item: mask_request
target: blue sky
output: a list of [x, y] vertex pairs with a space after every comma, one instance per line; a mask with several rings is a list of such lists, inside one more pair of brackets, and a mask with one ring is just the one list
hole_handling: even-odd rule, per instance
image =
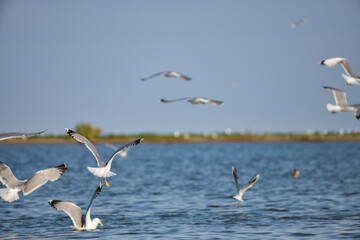
[[[104, 133], [138, 133], [145, 132], [170, 133], [175, 130], [195, 132], [223, 131], [229, 127], [234, 131], [243, 131], [250, 128], [256, 132], [263, 132], [267, 129], [273, 132], [303, 132], [307, 129], [322, 130], [354, 129], [360, 127], [352, 112], [332, 115], [326, 108], [326, 103], [335, 103], [332, 94], [321, 86], [330, 86], [345, 90], [349, 103], [360, 103], [360, 86], [347, 86], [341, 76], [343, 69], [339, 66], [330, 68], [319, 65], [320, 60], [332, 57], [347, 57], [355, 74], [360, 75], [360, 1], [229, 1], [147, 1], [49, 1], [45, 0], [21, 1], [0, 1], [0, 132], [19, 131], [33, 131], [47, 129], [49, 133], [65, 133], [64, 127], [73, 128], [77, 123], [88, 122], [104, 129]], [[224, 100], [224, 106], [195, 105], [185, 102], [166, 104], [158, 102], [159, 98], [168, 99], [193, 96]], [[191, 77], [192, 81], [160, 77], [143, 82], [139, 79], [164, 70], [178, 71]], [[308, 19], [308, 23], [298, 29], [291, 29], [289, 24], [302, 18]]]

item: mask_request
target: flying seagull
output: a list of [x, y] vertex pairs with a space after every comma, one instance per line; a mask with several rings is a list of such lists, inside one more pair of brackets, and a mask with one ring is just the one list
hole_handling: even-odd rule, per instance
[[59, 200], [49, 200], [48, 202], [54, 209], [58, 210], [62, 210], [67, 214], [68, 214], [72, 221], [75, 229], [80, 230], [92, 230], [96, 229], [98, 224], [103, 225], [100, 219], [98, 218], [91, 219], [91, 206], [93, 202], [94, 199], [98, 196], [101, 191], [101, 187], [97, 187], [91, 199], [85, 215], [85, 220], [81, 209], [81, 208], [73, 203]]
[[309, 21], [306, 19], [301, 19], [292, 23], [291, 24], [291, 28], [294, 29], [298, 27], [300, 27], [305, 26], [303, 25]]
[[101, 160], [100, 156], [95, 147], [88, 139], [76, 132], [70, 129], [66, 128], [65, 127], [66, 132], [73, 138], [77, 141], [84, 144], [91, 152], [94, 156], [96, 160], [99, 167], [97, 168], [91, 167], [87, 167], [90, 172], [96, 176], [100, 177], [100, 181], [99, 185], [101, 188], [101, 177], [105, 177], [106, 186], [110, 186], [111, 185], [107, 182], [106, 178], [109, 177], [116, 175], [116, 174], [110, 171], [112, 162], [115, 156], [124, 152], [128, 152], [133, 146], [135, 146], [143, 141], [143, 137], [142, 139], [138, 139], [129, 143], [126, 144], [117, 149], [114, 154], [110, 157], [109, 161], [106, 163]]
[[0, 161], [0, 179], [1, 183], [8, 187], [0, 189], [0, 195], [3, 201], [12, 202], [19, 199], [18, 192], [22, 190], [24, 196], [28, 195], [49, 181], [55, 181], [59, 179], [63, 175], [67, 169], [65, 164], [60, 165], [52, 168], [50, 168], [36, 172], [30, 179], [26, 180], [18, 180], [14, 175], [11, 170], [7, 165]]
[[[232, 173], [233, 177], [237, 190], [237, 194], [234, 196], [232, 197], [235, 199], [242, 202], [245, 201], [242, 198], [245, 191], [253, 186], [258, 180], [260, 176], [259, 174], [255, 175], [248, 183], [244, 188], [240, 189], [238, 183], [238, 176], [236, 170], [236, 169], [233, 165], [232, 169]], [[235, 207], [235, 204], [234, 205]]]
[[360, 104], [348, 104], [346, 97], [346, 93], [343, 91], [332, 87], [324, 86], [322, 87], [326, 89], [332, 91], [333, 94], [335, 99], [336, 105], [330, 104], [328, 103], [326, 106], [328, 111], [331, 111], [333, 115], [334, 114], [341, 111], [344, 112], [354, 111], [355, 118], [356, 117], [359, 121], [360, 117]]
[[[112, 149], [112, 150], [116, 151], [118, 148], [116, 145], [109, 143], [104, 143], [103, 145], [107, 147]], [[119, 154], [121, 157], [126, 157], [127, 155], [127, 151], [124, 151]]]
[[157, 76], [161, 76], [162, 75], [166, 77], [170, 77], [181, 78], [185, 80], [191, 80], [191, 78], [182, 74], [178, 73], [179, 72], [169, 71], [163, 71], [165, 72], [160, 72], [152, 75], [148, 77], [143, 78], [140, 80], [144, 81]]
[[3, 140], [14, 138], [24, 138], [33, 136], [38, 135], [43, 133], [48, 130], [44, 130], [44, 131], [29, 133], [12, 132], [8, 133], [0, 134], [0, 141]]
[[360, 76], [355, 75], [352, 71], [350, 67], [349, 61], [345, 58], [335, 57], [337, 58], [332, 58], [324, 60], [321, 61], [320, 64], [325, 66], [332, 67], [338, 64], [341, 64], [347, 75], [343, 74], [342, 75], [345, 80], [347, 83], [347, 85], [352, 85], [352, 84], [356, 85], [360, 85], [359, 80], [360, 82]]
[[182, 98], [170, 100], [160, 99], [160, 102], [166, 103], [170, 103], [173, 102], [186, 100], [186, 101], [191, 103], [194, 104], [205, 104], [210, 103], [214, 105], [224, 105], [224, 103], [223, 101], [213, 100], [205, 98], [191, 97], [187, 97], [189, 98]]

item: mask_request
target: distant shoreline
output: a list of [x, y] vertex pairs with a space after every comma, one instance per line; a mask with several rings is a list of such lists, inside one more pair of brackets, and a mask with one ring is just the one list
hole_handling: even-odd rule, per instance
[[[180, 136], [176, 137], [172, 135], [141, 134], [140, 134], [135, 135], [117, 136], [105, 136], [94, 139], [90, 139], [93, 143], [98, 144], [108, 143], [119, 144], [128, 142], [138, 138], [144, 138], [144, 143], [216, 143], [239, 142], [351, 142], [349, 141], [355, 142], [360, 141], [360, 134], [348, 134], [340, 135], [336, 134], [322, 135], [318, 134], [314, 135], [294, 134], [252, 135], [231, 135], [221, 134], [214, 136], [205, 136], [193, 134], [190, 134], [186, 136]], [[78, 143], [68, 136], [40, 136], [24, 139], [11, 139], [0, 142], [1, 145], [21, 144], [74, 144]]]

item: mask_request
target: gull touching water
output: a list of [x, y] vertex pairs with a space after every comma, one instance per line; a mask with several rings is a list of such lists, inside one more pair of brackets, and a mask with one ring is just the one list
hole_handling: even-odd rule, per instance
[[12, 132], [8, 133], [0, 134], [0, 141], [3, 140], [14, 138], [25, 138], [41, 134], [45, 132], [46, 131], [48, 130], [44, 130], [44, 131], [29, 133]]
[[205, 104], [210, 103], [214, 105], [224, 105], [224, 102], [222, 101], [215, 100], [204, 98], [193, 97], [189, 97], [187, 98], [182, 98], [170, 100], [160, 99], [160, 102], [167, 103], [171, 103], [173, 102], [186, 100], [186, 101], [191, 103], [194, 104]]
[[7, 188], [0, 189], [0, 195], [3, 201], [12, 202], [19, 199], [18, 192], [22, 190], [24, 196], [28, 195], [49, 181], [55, 181], [59, 179], [63, 175], [67, 169], [65, 164], [60, 165], [52, 168], [50, 168], [36, 172], [29, 180], [18, 180], [14, 175], [9, 167], [5, 164], [0, 161], [0, 180], [2, 184], [4, 184]]
[[165, 72], [161, 72], [157, 73], [145, 78], [140, 79], [143, 81], [144, 81], [157, 76], [161, 76], [162, 75], [166, 77], [170, 77], [181, 78], [185, 80], [191, 80], [191, 78], [182, 74], [178, 73], [179, 72], [169, 71], [163, 71]]
[[320, 64], [325, 66], [332, 67], [340, 63], [347, 74], [348, 75], [342, 74], [342, 75], [345, 80], [347, 83], [347, 85], [352, 85], [352, 84], [356, 85], [360, 85], [359, 80], [360, 82], [360, 76], [355, 75], [352, 71], [348, 60], [345, 58], [335, 57], [337, 58], [332, 58], [321, 61]]
[[355, 114], [356, 119], [360, 120], [360, 104], [348, 104], [346, 97], [346, 93], [343, 91], [332, 87], [324, 86], [322, 87], [326, 89], [332, 91], [333, 94], [335, 99], [336, 105], [330, 104], [328, 103], [326, 107], [327, 107], [327, 110], [334, 114], [341, 111], [341, 112], [345, 112], [354, 111], [354, 116]]
[[92, 230], [96, 229], [98, 224], [103, 225], [100, 219], [98, 218], [91, 219], [91, 206], [93, 202], [94, 199], [98, 196], [101, 191], [101, 187], [98, 187], [95, 191], [90, 202], [85, 215], [85, 220], [83, 216], [81, 208], [73, 203], [59, 200], [49, 200], [48, 202], [54, 209], [58, 210], [62, 210], [67, 214], [68, 214], [72, 221], [75, 229], [78, 230]]
[[[232, 175], [237, 189], [237, 193], [233, 198], [239, 201], [243, 202], [244, 200], [242, 199], [243, 195], [247, 189], [251, 188], [258, 180], [260, 176], [259, 174], [255, 175], [248, 183], [246, 186], [241, 189], [239, 188], [238, 181], [238, 176], [236, 170], [236, 169], [233, 165], [232, 170]], [[236, 206], [239, 207], [239, 205]], [[235, 207], [235, 204], [234, 205]]]
[[97, 168], [92, 167], [88, 167], [89, 171], [96, 176], [100, 177], [100, 181], [99, 185], [101, 188], [101, 177], [105, 178], [106, 187], [111, 185], [107, 182], [106, 178], [109, 177], [116, 175], [116, 174], [110, 171], [112, 162], [115, 156], [124, 152], [128, 152], [133, 146], [135, 146], [143, 141], [143, 137], [142, 139], [138, 139], [122, 146], [118, 149], [115, 152], [110, 158], [108, 162], [106, 163], [101, 160], [100, 156], [95, 147], [88, 139], [72, 130], [67, 128], [65, 128], [66, 132], [73, 138], [79, 142], [84, 144], [91, 152], [94, 156], [96, 160], [99, 167]]

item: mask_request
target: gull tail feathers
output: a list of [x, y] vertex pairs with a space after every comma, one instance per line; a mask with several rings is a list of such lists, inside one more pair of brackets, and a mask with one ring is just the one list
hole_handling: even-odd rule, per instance
[[116, 175], [116, 173], [114, 173], [104, 168], [88, 167], [87, 167], [90, 172], [94, 175], [100, 177], [111, 177]]

